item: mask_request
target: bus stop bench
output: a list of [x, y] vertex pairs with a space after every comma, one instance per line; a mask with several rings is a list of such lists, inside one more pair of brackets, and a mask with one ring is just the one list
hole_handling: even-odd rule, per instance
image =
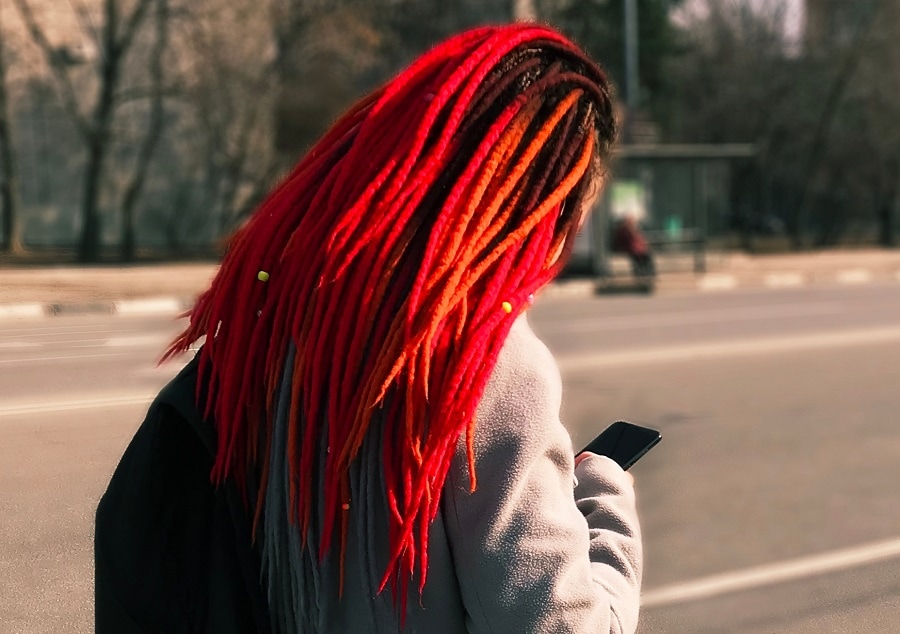
[[689, 251], [693, 253], [693, 268], [695, 273], [704, 273], [706, 269], [706, 237], [704, 232], [695, 228], [687, 228], [673, 234], [666, 231], [649, 231], [644, 234], [654, 254], [660, 254]]

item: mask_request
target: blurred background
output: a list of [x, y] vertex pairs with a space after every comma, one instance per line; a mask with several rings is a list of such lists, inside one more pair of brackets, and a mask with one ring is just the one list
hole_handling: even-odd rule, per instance
[[607, 68], [617, 87], [624, 125], [617, 175], [623, 186], [606, 188], [610, 198], [640, 201], [649, 230], [702, 229], [711, 247], [755, 252], [851, 245], [893, 245], [897, 237], [898, 170], [900, 2], [866, 0], [227, 0], [7, 0], [0, 11], [0, 171], [3, 251], [56, 251], [85, 262], [208, 255], [341, 110], [446, 34], [480, 23], [525, 18], [549, 21], [574, 38]]
[[[563, 419], [579, 447], [617, 418], [661, 429], [664, 441], [634, 467], [646, 552], [642, 632], [900, 632], [900, 256], [900, 98], [900, 0], [3, 0], [0, 4], [0, 487], [0, 633], [92, 632], [92, 531], [95, 506], [151, 399], [188, 359], [156, 367], [159, 352], [184, 325], [178, 318], [213, 276], [226, 238], [340, 111], [452, 31], [482, 23], [526, 19], [550, 22], [575, 39], [605, 66], [615, 83], [622, 130], [603, 196], [586, 224], [564, 279], [548, 288], [530, 312], [531, 322], [558, 358], [565, 386]], [[654, 258], [654, 270], [636, 268], [617, 238], [625, 218], [632, 218]]]

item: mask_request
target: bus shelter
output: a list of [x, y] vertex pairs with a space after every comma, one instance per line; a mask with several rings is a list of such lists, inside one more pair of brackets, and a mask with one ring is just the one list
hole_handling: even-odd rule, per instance
[[690, 255], [694, 272], [703, 272], [706, 267], [706, 252], [710, 245], [722, 240], [731, 231], [735, 212], [733, 187], [735, 168], [751, 166], [756, 154], [755, 146], [748, 144], [689, 145], [685, 144], [622, 145], [614, 151], [611, 171], [602, 194], [576, 241], [571, 268], [600, 277], [613, 276], [611, 239], [615, 224], [630, 215], [636, 220], [651, 244], [659, 260], [666, 260], [669, 255]]

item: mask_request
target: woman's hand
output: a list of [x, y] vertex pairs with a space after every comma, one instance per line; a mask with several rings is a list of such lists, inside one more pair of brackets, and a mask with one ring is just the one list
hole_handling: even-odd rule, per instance
[[[574, 462], [575, 468], [585, 459], [589, 456], [594, 456], [598, 455], [591, 452], [582, 452], [574, 456]], [[634, 478], [632, 474], [628, 471], [624, 471], [624, 473], [627, 478], [632, 486], [634, 485]]]

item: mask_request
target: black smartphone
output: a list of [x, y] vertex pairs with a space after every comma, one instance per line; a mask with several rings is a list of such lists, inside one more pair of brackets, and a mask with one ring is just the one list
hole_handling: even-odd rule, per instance
[[617, 421], [612, 424], [586, 446], [582, 450], [606, 456], [612, 459], [625, 470], [629, 468], [661, 440], [661, 434], [656, 430], [644, 427], [623, 421]]

